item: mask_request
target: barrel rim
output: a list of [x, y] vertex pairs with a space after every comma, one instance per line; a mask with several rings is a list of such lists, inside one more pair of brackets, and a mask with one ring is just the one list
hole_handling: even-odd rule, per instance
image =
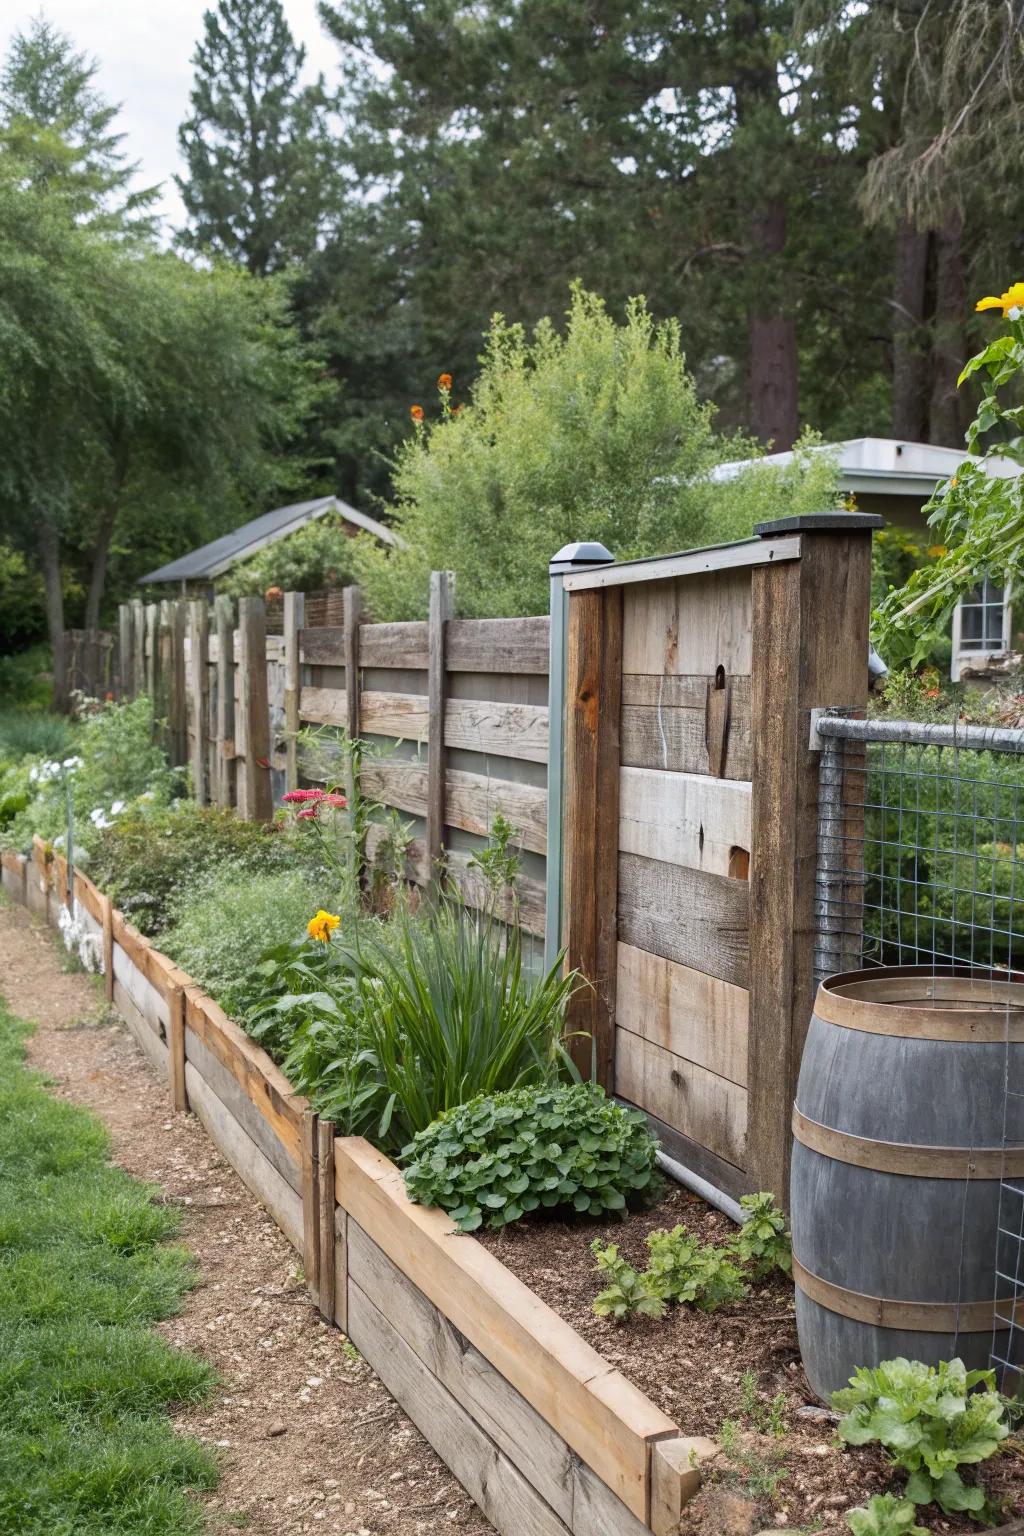
[[[938, 966], [877, 966], [836, 974], [821, 981], [814, 1006], [814, 1015], [823, 1022], [868, 1033], [937, 1041], [959, 1041], [982, 1044], [1024, 1041], [1024, 973], [960, 965]], [[983, 992], [986, 987], [996, 990], [987, 1006], [956, 1006], [956, 996], [941, 997], [944, 982], [954, 994], [963, 983], [963, 1002], [970, 1004], [975, 990]], [[923, 989], [919, 999], [900, 997], [900, 983]], [[944, 1000], [952, 1005], [946, 1008], [935, 1005]]]

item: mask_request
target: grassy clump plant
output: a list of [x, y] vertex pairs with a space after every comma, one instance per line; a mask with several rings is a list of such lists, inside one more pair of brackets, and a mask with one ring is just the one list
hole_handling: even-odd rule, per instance
[[94, 1116], [47, 1095], [41, 1079], [24, 1068], [24, 1026], [0, 1006], [0, 1529], [28, 1536], [100, 1536], [198, 1536], [205, 1522], [189, 1490], [213, 1486], [216, 1462], [197, 1442], [175, 1434], [164, 1412], [173, 1404], [201, 1399], [212, 1385], [213, 1373], [204, 1362], [172, 1349], [149, 1328], [154, 1320], [173, 1315], [195, 1275], [186, 1250], [169, 1242], [179, 1227], [175, 1208], [154, 1203], [152, 1190], [109, 1164], [107, 1136]]
[[416, 1137], [405, 1153], [405, 1185], [412, 1200], [449, 1211], [461, 1231], [501, 1227], [533, 1211], [561, 1207], [594, 1216], [620, 1211], [651, 1196], [659, 1185], [655, 1169], [656, 1146], [642, 1114], [609, 1101], [597, 1084], [575, 1083], [523, 1088], [479, 1097], [452, 1109]]

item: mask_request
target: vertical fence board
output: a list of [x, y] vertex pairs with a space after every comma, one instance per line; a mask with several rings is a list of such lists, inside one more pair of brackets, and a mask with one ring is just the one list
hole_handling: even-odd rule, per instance
[[227, 809], [235, 802], [235, 718], [233, 606], [230, 596], [220, 595], [215, 598], [215, 620], [217, 640], [217, 710], [216, 733], [218, 766], [216, 794], [218, 805]]
[[445, 771], [444, 722], [447, 685], [446, 681], [445, 646], [446, 626], [454, 611], [454, 572], [436, 571], [431, 573], [428, 642], [428, 717], [427, 842], [428, 876], [434, 876], [442, 854], [445, 820]]
[[297, 737], [300, 726], [299, 703], [301, 680], [299, 633], [304, 624], [305, 594], [291, 592], [284, 595], [285, 694], [284, 699], [286, 739], [286, 790], [291, 791], [298, 787], [298, 748]]
[[579, 1069], [612, 1091], [614, 1078], [614, 1029], [617, 938], [617, 901], [619, 762], [619, 723], [621, 688], [622, 588], [573, 593], [569, 601], [566, 684], [564, 833], [567, 966], [579, 970], [590, 985], [579, 988], [566, 1011], [570, 1050]]
[[171, 674], [169, 679], [170, 693], [170, 732], [173, 762], [177, 765], [184, 765], [188, 760], [187, 703], [185, 657], [185, 642], [187, 622], [187, 603], [182, 599], [171, 604]]
[[193, 733], [190, 758], [192, 771], [194, 797], [199, 804], [206, 805], [211, 797], [207, 791], [206, 760], [208, 631], [208, 612], [204, 600], [190, 603], [188, 625], [190, 656], [190, 671], [189, 684], [192, 708]]
[[269, 820], [273, 816], [269, 756], [270, 747], [266, 649], [266, 614], [263, 599], [245, 596], [239, 602], [240, 670], [240, 706], [244, 727], [245, 756], [239, 775], [238, 791], [240, 812], [246, 820]]

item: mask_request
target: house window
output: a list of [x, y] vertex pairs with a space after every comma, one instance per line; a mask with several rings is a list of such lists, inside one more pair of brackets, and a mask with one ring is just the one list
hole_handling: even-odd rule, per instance
[[954, 682], [959, 680], [964, 670], [1008, 653], [1011, 641], [1011, 612], [1009, 587], [1003, 588], [987, 578], [982, 584], [957, 603], [953, 617], [951, 677]]

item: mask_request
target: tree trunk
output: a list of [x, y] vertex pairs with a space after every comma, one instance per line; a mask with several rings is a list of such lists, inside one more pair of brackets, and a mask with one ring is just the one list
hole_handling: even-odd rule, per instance
[[69, 709], [68, 666], [59, 539], [56, 525], [48, 518], [42, 517], [38, 524], [37, 543], [44, 586], [47, 621], [53, 656], [53, 696], [54, 710], [66, 713]]
[[779, 451], [791, 448], [799, 431], [797, 343], [795, 317], [783, 313], [781, 305], [770, 297], [775, 284], [770, 270], [784, 251], [787, 233], [787, 208], [783, 200], [755, 211], [750, 223], [750, 249], [754, 261], [765, 268], [765, 281], [758, 286], [767, 299], [763, 307], [757, 305], [748, 312], [749, 390], [752, 427], [759, 439]]
[[920, 231], [906, 218], [898, 224], [893, 300], [895, 314], [893, 325], [893, 389], [892, 430], [895, 437], [913, 441], [924, 441], [927, 427], [927, 382], [928, 362], [925, 319], [929, 236], [927, 231]]
[[953, 447], [962, 447], [966, 428], [966, 398], [957, 388], [957, 379], [966, 358], [967, 279], [962, 240], [963, 222], [960, 213], [954, 212], [946, 217], [936, 236], [935, 317], [932, 386], [929, 439], [932, 443]]
[[84, 626], [86, 630], [95, 630], [99, 628], [100, 610], [105, 588], [109, 551], [117, 519], [118, 505], [115, 497], [102, 519], [96, 536], [84, 615]]

